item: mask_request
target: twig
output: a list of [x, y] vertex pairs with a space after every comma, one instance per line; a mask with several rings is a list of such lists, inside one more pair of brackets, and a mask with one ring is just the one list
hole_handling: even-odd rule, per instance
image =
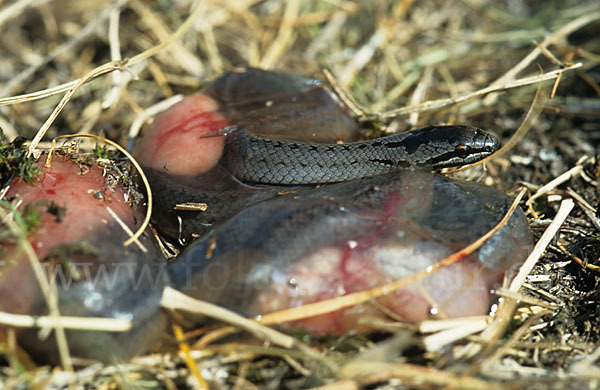
[[326, 78], [334, 92], [336, 97], [347, 107], [350, 109], [354, 117], [361, 117], [367, 115], [373, 115], [366, 108], [361, 105], [348, 93], [342, 88], [332, 74], [328, 69], [324, 69], [323, 72]]
[[185, 340], [185, 337], [182, 328], [178, 324], [173, 324], [172, 327], [175, 337], [178, 342], [179, 348], [184, 356], [184, 360], [190, 372], [197, 381], [198, 383], [196, 384], [198, 388], [205, 390], [209, 389], [208, 385], [201, 374], [195, 362], [191, 356], [191, 349], [189, 345]]
[[586, 261], [578, 257], [571, 253], [560, 243], [556, 243], [556, 247], [559, 249], [567, 256], [572, 260], [579, 264], [582, 268], [592, 270], [590, 271], [599, 272], [600, 270], [600, 266], [594, 264], [590, 264]]
[[533, 306], [538, 306], [550, 309], [557, 309], [560, 305], [561, 301], [559, 299], [543, 290], [538, 289], [528, 283], [524, 283], [523, 287], [538, 294], [554, 300], [556, 302], [549, 302], [526, 295], [520, 292], [512, 292], [505, 288], [501, 287], [496, 290], [496, 295], [503, 297], [508, 297], [512, 299], [520, 301], [522, 303], [527, 304]]
[[[507, 212], [495, 227], [463, 249], [453, 254], [417, 273], [410, 277], [388, 283], [371, 289], [350, 294], [314, 303], [262, 315], [260, 320], [262, 324], [270, 324], [287, 322], [317, 316], [348, 307], [357, 305], [390, 293], [398, 289], [405, 287], [418, 280], [423, 279], [439, 269], [450, 265], [460, 260], [467, 254], [471, 253], [481, 246], [499, 230], [503, 227], [514, 212], [525, 192], [523, 189], [515, 199]], [[227, 335], [234, 331], [230, 328], [225, 328], [219, 331], [219, 335]], [[214, 337], [207, 335], [201, 342], [203, 343], [213, 341]]]
[[388, 40], [389, 32], [389, 26], [385, 23], [377, 29], [366, 44], [359, 49], [341, 72], [339, 79], [340, 84], [345, 88], [351, 84], [360, 70], [366, 66], [372, 58], [376, 50], [382, 46]]
[[[110, 13], [109, 22], [108, 36], [110, 48], [111, 60], [114, 61], [118, 61], [122, 60], [120, 47], [119, 32], [120, 9], [115, 9]], [[102, 109], [107, 109], [113, 106], [117, 102], [120, 95], [121, 88], [124, 88], [130, 77], [124, 75], [121, 71], [117, 71], [112, 74], [112, 86], [102, 103]]]
[[[128, 60], [121, 61], [119, 66], [106, 70], [101, 73], [95, 73], [101, 68], [107, 67], [115, 63], [120, 63], [117, 61], [109, 62], [91, 71], [88, 75], [94, 72], [94, 77], [113, 70], [123, 70], [145, 60], [159, 52], [187, 32], [202, 10], [199, 3], [191, 14], [181, 26], [167, 39]], [[0, 106], [11, 104], [21, 103], [27, 101], [35, 100], [47, 97], [77, 88], [82, 85], [82, 79], [77, 79], [70, 82], [51, 88], [23, 95], [9, 97], [0, 99]]]
[[59, 139], [85, 137], [95, 139], [109, 144], [116, 148], [128, 158], [137, 170], [144, 185], [148, 197], [146, 215], [144, 220], [136, 232], [128, 240], [124, 242], [123, 246], [129, 246], [132, 242], [137, 241], [148, 225], [150, 221], [152, 210], [152, 194], [150, 185], [147, 178], [138, 162], [133, 156], [117, 143], [111, 140], [92, 134], [68, 134], [57, 137], [52, 140], [52, 144], [46, 160], [46, 167], [49, 167], [51, 163], [53, 151], [56, 143]]
[[325, 50], [334, 38], [344, 31], [344, 24], [348, 17], [349, 12], [341, 9], [337, 11], [327, 20], [324, 28], [319, 31], [319, 36], [312, 40], [305, 53], [305, 58], [308, 60], [314, 60], [317, 54]]
[[489, 315], [479, 316], [456, 318], [452, 319], [434, 320], [428, 320], [422, 321], [419, 325], [419, 331], [422, 333], [429, 333], [438, 332], [444, 330], [450, 329], [474, 322], [484, 320], [489, 322]]
[[132, 325], [130, 321], [122, 319], [97, 317], [84, 317], [62, 316], [58, 317], [48, 316], [34, 316], [8, 313], [4, 312], [0, 312], [0, 323], [11, 326], [20, 327], [55, 328], [59, 326], [68, 329], [89, 330], [113, 332], [122, 332], [129, 331]]
[[516, 342], [520, 340], [523, 335], [531, 326], [537, 320], [543, 316], [551, 313], [551, 310], [544, 309], [528, 317], [524, 324], [523, 324], [511, 335], [510, 339], [501, 345], [495, 350], [493, 354], [483, 361], [479, 363], [479, 370], [483, 371], [485, 370], [496, 361], [502, 357]]
[[[432, 82], [433, 78], [433, 66], [427, 66], [424, 71], [421, 79], [414, 90], [410, 101], [411, 105], [416, 105], [421, 102], [425, 100], [429, 88]], [[417, 125], [419, 117], [419, 112], [412, 112], [409, 117], [409, 125], [414, 128]]]
[[542, 53], [542, 49], [559, 40], [565, 37], [572, 32], [592, 22], [600, 17], [600, 12], [592, 12], [594, 13], [584, 15], [568, 23], [558, 30], [548, 36], [539, 44], [524, 58], [516, 65], [502, 76], [492, 83], [493, 86], [501, 84], [513, 79], [519, 73], [532, 63], [534, 59], [538, 57]]
[[342, 369], [340, 373], [341, 377], [346, 378], [356, 378], [359, 382], [363, 382], [366, 376], [376, 374], [376, 382], [392, 378], [399, 378], [402, 382], [402, 384], [410, 388], [435, 388], [464, 389], [462, 390], [473, 389], [486, 390], [503, 388], [489, 381], [485, 381], [477, 378], [453, 373], [449, 371], [438, 369], [431, 367], [425, 367], [413, 364], [380, 362], [374, 361], [369, 362], [361, 361], [361, 362], [346, 364]]
[[223, 65], [222, 55], [220, 54], [212, 25], [208, 25], [202, 29], [202, 33], [206, 47], [206, 51], [213, 73], [219, 74], [223, 72], [224, 64]]
[[50, 116], [36, 134], [28, 148], [28, 156], [30, 156], [34, 153], [35, 149], [51, 125], [79, 87], [80, 87], [88, 80], [103, 74], [116, 70], [122, 69], [124, 64], [123, 61], [112, 61], [96, 68], [86, 74], [83, 78], [79, 79], [75, 85], [70, 89], [67, 92], [53, 111]]
[[[5, 117], [0, 115], [0, 131], [2, 131], [5, 138], [6, 139], [10, 141], [15, 139], [18, 135], [18, 133], [14, 127]], [[0, 199], [2, 198], [1, 196]]]
[[[567, 35], [592, 22], [600, 17], [600, 12], [595, 12], [593, 13], [584, 15], [570, 22], [544, 39], [540, 44], [535, 43], [536, 47], [531, 52], [516, 65], [503, 75], [492, 83], [492, 86], [500, 84], [513, 79], [528, 66], [551, 44], [567, 36]], [[497, 94], [493, 93], [486, 97], [483, 101], [484, 105], [491, 105], [497, 97]], [[560, 74], [557, 78], [561, 78]], [[553, 98], [554, 94], [551, 95]]]
[[165, 110], [182, 100], [183, 100], [184, 96], [180, 94], [171, 97], [167, 99], [161, 101], [147, 108], [138, 115], [132, 122], [129, 130], [128, 137], [128, 141], [127, 150], [132, 151], [134, 146], [134, 142], [140, 130], [143, 125], [148, 119], [161, 112]]
[[574, 206], [574, 202], [570, 199], [566, 199], [561, 202], [560, 207], [554, 219], [542, 236], [527, 259], [521, 267], [518, 273], [510, 284], [509, 291], [513, 292], [517, 292], [525, 281], [526, 277], [531, 271], [550, 242], [554, 237], [569, 214]]
[[558, 59], [550, 50], [548, 50], [546, 46], [541, 46], [538, 42], [534, 40], [532, 43], [541, 50], [542, 54], [551, 61], [551, 62], [560, 67], [564, 66], [565, 64]]
[[183, 36], [192, 26], [203, 10], [201, 1], [199, 1], [187, 19], [179, 27], [175, 32], [156, 45], [133, 57], [126, 63], [131, 66], [147, 59], [153, 56]]
[[427, 351], [437, 351], [443, 348], [444, 346], [483, 330], [489, 325], [489, 318], [484, 318], [470, 321], [465, 321], [454, 327], [440, 331], [423, 339], [423, 343]]
[[531, 128], [543, 110], [546, 103], [547, 89], [542, 83], [539, 83], [533, 100], [527, 112], [526, 116], [515, 133], [511, 137], [501, 148], [491, 155], [472, 164], [447, 171], [447, 173], [454, 173], [468, 169], [480, 165], [504, 155], [511, 151], [525, 136]]
[[[141, 17], [143, 23], [147, 25], [162, 42], [169, 42], [173, 43], [178, 37], [178, 33], [172, 33], [159, 17], [152, 10], [146, 3], [138, 0], [130, 0], [132, 9]], [[201, 60], [195, 54], [191, 52], [178, 42], [175, 42], [169, 50], [175, 60], [174, 63], [179, 65], [183, 69], [190, 74], [196, 76], [201, 76], [204, 72], [204, 66]], [[204, 7], [200, 7], [202, 1], [197, 1], [195, 8], [192, 14], [195, 20]], [[177, 37], [173, 39], [176, 35]]]
[[[529, 274], [551, 241], [555, 236], [571, 211], [574, 206], [574, 202], [570, 199], [566, 199], [561, 202], [560, 207], [554, 219], [543, 234], [536, 244], [533, 250], [520, 268], [518, 273], [509, 285], [508, 291], [514, 293], [518, 292]], [[489, 343], [489, 349], [492, 345], [491, 341], [500, 338], [505, 331], [518, 304], [517, 300], [506, 297], [499, 306], [494, 320], [482, 334], [481, 339]], [[478, 353], [481, 349], [481, 345], [471, 345], [470, 351], [466, 352], [470, 354]]]
[[[105, 207], [108, 212], [111, 216], [123, 230], [127, 234], [128, 234], [130, 238], [133, 238], [133, 233], [131, 230], [119, 216], [107, 205]], [[138, 247], [143, 253], [147, 253], [148, 251], [146, 247], [136, 238], [135, 238], [133, 242], [135, 242]]]
[[[60, 360], [62, 365], [65, 370], [72, 372], [73, 368], [71, 357], [69, 351], [65, 332], [64, 328], [60, 322], [60, 312], [58, 307], [58, 303], [56, 286], [48, 282], [47, 277], [42, 268], [38, 258], [31, 244], [26, 237], [23, 228], [23, 222], [20, 217], [16, 210], [13, 210], [15, 220], [9, 217], [4, 208], [0, 206], [0, 216], [13, 234], [18, 238], [18, 245], [24, 252], [29, 262], [43, 295], [51, 317], [56, 321], [54, 329], [56, 335], [56, 339]], [[3, 201], [2, 206], [11, 208], [10, 204]]]
[[592, 206], [580, 195], [574, 190], [568, 186], [567, 190], [567, 194], [569, 194], [572, 198], [576, 200], [579, 206], [585, 211], [589, 211], [593, 213], [597, 213], [597, 209]]
[[181, 310], [205, 315], [241, 328], [251, 333], [261, 340], [269, 341], [277, 345], [290, 349], [294, 348], [298, 349], [310, 357], [326, 364], [334, 373], [337, 369], [334, 363], [330, 362], [319, 353], [315, 351], [297, 339], [274, 330], [252, 320], [247, 319], [240, 315], [216, 305], [210, 303], [197, 300], [177, 291], [170, 287], [166, 287], [163, 292], [161, 303], [162, 307], [172, 310]]
[[300, 3], [299, 0], [291, 0], [284, 2], [286, 6], [285, 10], [279, 30], [275, 39], [269, 47], [260, 62], [260, 67], [268, 69], [272, 68], [281, 56], [287, 47], [291, 45], [293, 41], [294, 25], [295, 20], [298, 16]]
[[356, 381], [344, 379], [344, 380], [337, 381], [330, 383], [326, 385], [315, 387], [310, 388], [309, 390], [359, 390], [364, 387], [359, 385]]
[[491, 92], [514, 88], [537, 83], [542, 81], [555, 79], [561, 73], [582, 67], [582, 63], [577, 63], [564, 68], [554, 70], [540, 75], [527, 77], [510, 82], [494, 85], [463, 95], [455, 97], [428, 101], [417, 105], [404, 107], [379, 114], [359, 118], [359, 121], [366, 122], [377, 120], [390, 119], [400, 116], [410, 114], [414, 112], [421, 112], [433, 110], [460, 103], [479, 96], [485, 95]]
[[30, 78], [36, 71], [56, 58], [76, 46], [95, 31], [109, 16], [114, 9], [119, 9], [125, 5], [128, 0], [118, 0], [104, 10], [95, 18], [79, 31], [75, 36], [54, 49], [51, 53], [46, 56], [41, 60], [30, 66], [14, 77], [0, 90], [0, 96], [11, 94], [15, 87]]
[[182, 203], [176, 204], [173, 208], [173, 210], [184, 211], [198, 211], [202, 212], [207, 210], [208, 206], [206, 203], [194, 202], [184, 202], [186, 203]]
[[27, 8], [36, 5], [41, 5], [50, 1], [48, 0], [19, 0], [1, 10], [0, 13], [0, 27], [7, 21], [21, 14]]
[[51, 88], [50, 88], [26, 94], [25, 94], [3, 98], [0, 98], [0, 107], [2, 106], [21, 103], [29, 101], [37, 100], [52, 96], [67, 91], [79, 82], [79, 79], [77, 79]]
[[529, 198], [526, 202], [527, 207], [531, 208], [534, 201], [548, 192], [554, 189], [561, 184], [569, 180], [573, 177], [579, 174], [583, 169], [583, 165], [577, 165], [570, 169], [549, 182], [539, 189]]

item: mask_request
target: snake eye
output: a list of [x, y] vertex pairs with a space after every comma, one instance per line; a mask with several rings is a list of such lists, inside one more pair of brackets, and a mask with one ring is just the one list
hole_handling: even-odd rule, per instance
[[460, 144], [462, 145], [458, 145], [455, 147], [455, 151], [460, 158], [466, 158], [468, 154], [468, 148], [466, 145]]

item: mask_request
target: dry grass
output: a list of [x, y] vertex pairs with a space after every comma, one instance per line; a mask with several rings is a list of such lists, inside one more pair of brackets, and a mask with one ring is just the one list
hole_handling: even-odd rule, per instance
[[[9, 387], [27, 383], [42, 387], [50, 382], [59, 386], [73, 381], [111, 388], [116, 385], [149, 388], [192, 388], [199, 380], [214, 388], [379, 388], [390, 388], [402, 384], [409, 388], [555, 388], [591, 386], [599, 380], [600, 313], [597, 274], [600, 252], [598, 207], [600, 168], [595, 158], [600, 137], [600, 38], [600, 7], [593, 1], [544, 2], [467, 0], [463, 1], [258, 1], [254, 0], [200, 1], [17, 0], [0, 2], [0, 125], [6, 139], [41, 136], [38, 148], [47, 147], [51, 138], [64, 134], [89, 133], [104, 136], [124, 146], [164, 106], [206, 85], [220, 73], [240, 64], [300, 72], [322, 78], [326, 68], [355, 101], [363, 120], [384, 119], [389, 131], [437, 123], [465, 123], [494, 131], [505, 140], [513, 134], [527, 112], [540, 79], [554, 80], [553, 99], [545, 104], [529, 133], [510, 153], [489, 163], [484, 182], [514, 194], [521, 184], [531, 191], [525, 206], [536, 238], [546, 231], [538, 251], [519, 276], [499, 291], [504, 300], [493, 321], [476, 318], [457, 323], [423, 324], [420, 332], [400, 323], [380, 324], [382, 329], [395, 335], [384, 340], [352, 335], [332, 340], [302, 340], [276, 347], [251, 344], [210, 344], [221, 335], [209, 330], [186, 354], [188, 365], [197, 364], [202, 379], [194, 378], [176, 353], [141, 357], [119, 366], [90, 365], [71, 372], [32, 366], [18, 352], [5, 352], [0, 370], [0, 381]], [[9, 331], [0, 346], [3, 351], [16, 351]], [[439, 339], [459, 341], [442, 349]], [[571, 198], [578, 207], [567, 210]]]

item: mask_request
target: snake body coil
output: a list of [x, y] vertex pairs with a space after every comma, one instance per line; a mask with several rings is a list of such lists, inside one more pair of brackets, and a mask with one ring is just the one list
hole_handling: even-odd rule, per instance
[[491, 135], [479, 129], [468, 126], [433, 126], [367, 141], [342, 144], [323, 144], [291, 142], [257, 136], [240, 129], [229, 134], [222, 163], [239, 179], [250, 182], [274, 184], [309, 184], [339, 182], [377, 175], [404, 168], [421, 167], [436, 169], [473, 163], [493, 153], [498, 147], [498, 141]]

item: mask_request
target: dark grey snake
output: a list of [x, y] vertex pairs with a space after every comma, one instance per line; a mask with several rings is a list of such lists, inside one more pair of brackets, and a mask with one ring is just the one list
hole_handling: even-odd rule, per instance
[[250, 182], [274, 184], [309, 184], [339, 182], [377, 175], [404, 168], [419, 167], [434, 169], [471, 164], [497, 151], [498, 143], [496, 138], [480, 129], [468, 126], [432, 126], [404, 133], [383, 137], [367, 141], [342, 144], [319, 144], [284, 141], [253, 135], [241, 129], [236, 129], [229, 134], [222, 163], [239, 179]]

